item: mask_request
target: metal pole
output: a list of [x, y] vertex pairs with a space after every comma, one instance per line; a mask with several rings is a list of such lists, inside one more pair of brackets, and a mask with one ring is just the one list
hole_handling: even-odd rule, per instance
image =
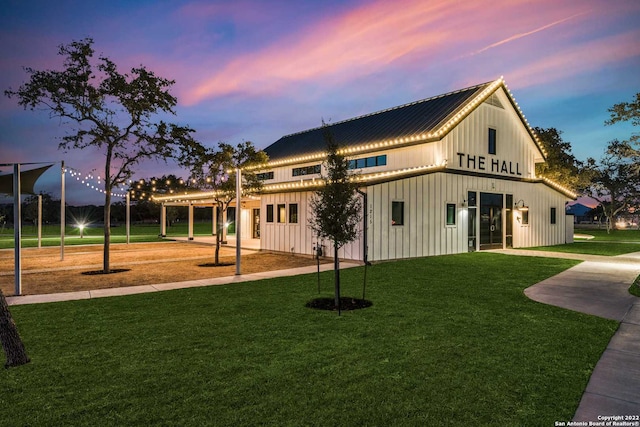
[[126, 243], [129, 244], [130, 242], [130, 193], [131, 192], [127, 191], [126, 196]]
[[65, 228], [66, 224], [65, 223], [66, 212], [65, 211], [65, 173], [64, 160], [61, 163], [61, 189], [60, 212], [60, 260], [63, 261], [64, 259], [64, 250]]
[[163, 203], [162, 202], [161, 208], [160, 229], [160, 237], [162, 238], [166, 237], [167, 233], [166, 226], [167, 228], [166, 209], [167, 209], [165, 204]]
[[241, 176], [241, 168], [236, 168], [236, 223], [235, 227], [236, 231], [236, 275], [241, 275], [241, 199], [242, 195]]
[[21, 199], [20, 194], [21, 190], [20, 181], [20, 164], [14, 164], [13, 181], [14, 209], [14, 262], [15, 270], [14, 268], [15, 280], [15, 295], [17, 296], [21, 295], [21, 214]]
[[38, 248], [41, 248], [42, 244], [42, 194], [38, 194], [38, 217], [37, 222], [38, 220], [37, 228]]

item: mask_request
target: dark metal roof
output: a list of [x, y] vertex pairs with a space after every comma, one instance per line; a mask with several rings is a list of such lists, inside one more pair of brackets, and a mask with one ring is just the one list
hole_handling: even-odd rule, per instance
[[[348, 147], [396, 138], [416, 136], [437, 130], [438, 125], [482, 91], [493, 82], [489, 82], [431, 98], [430, 98], [328, 125], [336, 141], [340, 147]], [[327, 149], [323, 136], [323, 126], [282, 137], [264, 150], [268, 155], [270, 161], [323, 152]]]

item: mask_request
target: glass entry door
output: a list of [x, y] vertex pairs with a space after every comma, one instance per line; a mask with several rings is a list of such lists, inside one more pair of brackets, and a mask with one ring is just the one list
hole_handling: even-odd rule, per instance
[[493, 249], [501, 249], [503, 246], [503, 229], [502, 224], [503, 198], [503, 194], [485, 193], [480, 193], [480, 250]]

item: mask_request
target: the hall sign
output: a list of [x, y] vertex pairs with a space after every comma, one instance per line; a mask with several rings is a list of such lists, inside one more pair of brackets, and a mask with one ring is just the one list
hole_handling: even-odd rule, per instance
[[484, 171], [493, 173], [510, 174], [508, 175], [522, 176], [522, 170], [518, 162], [507, 161], [494, 158], [489, 158], [482, 156], [471, 155], [458, 152], [457, 154], [459, 162], [459, 167], [472, 170]]

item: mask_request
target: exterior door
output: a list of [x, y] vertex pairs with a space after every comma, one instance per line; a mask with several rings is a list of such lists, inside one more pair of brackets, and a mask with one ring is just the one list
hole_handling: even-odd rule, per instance
[[480, 250], [493, 249], [501, 249], [503, 246], [503, 229], [502, 225], [503, 195], [491, 193], [480, 193]]

